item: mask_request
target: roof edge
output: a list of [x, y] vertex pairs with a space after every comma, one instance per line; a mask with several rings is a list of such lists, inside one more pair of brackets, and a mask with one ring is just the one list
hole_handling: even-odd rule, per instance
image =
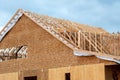
[[11, 30], [16, 23], [23, 14], [25, 12], [21, 9], [18, 9], [17, 11], [9, 21], [5, 26], [0, 32], [0, 43], [4, 37], [8, 32], [10, 30]]
[[95, 56], [95, 57], [100, 59], [114, 62], [120, 64], [120, 58], [117, 56], [111, 55], [100, 53], [93, 52], [80, 50], [74, 50], [73, 53], [75, 56]]
[[[36, 21], [35, 18], [28, 14], [23, 10], [22, 9], [18, 9], [18, 10], [9, 21], [1, 31], [0, 34], [0, 43], [2, 40], [8, 32], [9, 31], [13, 28], [16, 23], [23, 14], [28, 17], [34, 22], [38, 25], [42, 27], [42, 28], [48, 32], [53, 36], [63, 43], [74, 51], [75, 50], [80, 52], [82, 51], [78, 49], [74, 46], [70, 44], [68, 43], [70, 42], [68, 42], [63, 38], [59, 35], [53, 30], [48, 26], [46, 26], [42, 23], [39, 23], [39, 21]], [[97, 57], [105, 60], [106, 57], [107, 56], [107, 59], [109, 57], [111, 59], [112, 57], [112, 62], [113, 61], [118, 63], [120, 63], [119, 60], [120, 58], [116, 57], [113, 56], [104, 55], [105, 57], [103, 58], [104, 57], [99, 54], [94, 54], [91, 52], [86, 52], [89, 53], [91, 55], [95, 55]], [[84, 50], [83, 52], [85, 52]], [[110, 61], [111, 61], [111, 60], [108, 60]]]

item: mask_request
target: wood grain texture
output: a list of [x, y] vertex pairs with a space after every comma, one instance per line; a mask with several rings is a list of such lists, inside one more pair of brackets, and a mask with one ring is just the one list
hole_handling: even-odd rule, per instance
[[13, 72], [15, 73], [12, 73], [0, 74], [0, 80], [18, 80], [18, 72]]
[[87, 65], [73, 66], [69, 67], [59, 68], [49, 69], [49, 80], [65, 80], [65, 73], [68, 73], [69, 72], [71, 76], [70, 75], [71, 80], [105, 80], [105, 68], [104, 64], [94, 64], [92, 65]]
[[[16, 59], [2, 62], [0, 64], [0, 73], [4, 73], [15, 72], [22, 71], [21, 75], [23, 76], [21, 77], [32, 75], [39, 75], [37, 76], [41, 78], [37, 80], [43, 79], [41, 80], [46, 80], [48, 79], [47, 74], [48, 76], [48, 69], [53, 68], [64, 67], [68, 67], [69, 65], [74, 66], [81, 65], [92, 64], [101, 63], [101, 60], [96, 58], [97, 57], [92, 56], [88, 57], [78, 57], [73, 55], [73, 50], [69, 48], [61, 42], [59, 41], [43, 29], [39, 26], [37, 25], [27, 17], [23, 15], [19, 20], [15, 26], [10, 30], [0, 44], [0, 48], [7, 48], [20, 45], [27, 45], [28, 47], [28, 53], [27, 58], [20, 59]], [[109, 65], [114, 64], [114, 62], [106, 61], [102, 60], [102, 63], [109, 64]], [[33, 74], [32, 74], [32, 70], [36, 70]], [[26, 71], [31, 71], [27, 73], [26, 72]], [[43, 68], [43, 72], [41, 71]], [[22, 80], [24, 78], [20, 79]], [[45, 76], [47, 77], [44, 77]]]

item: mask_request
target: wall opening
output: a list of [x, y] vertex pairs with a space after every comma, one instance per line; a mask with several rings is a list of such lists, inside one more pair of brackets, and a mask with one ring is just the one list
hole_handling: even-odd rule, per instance
[[71, 79], [70, 75], [71, 77], [70, 73], [65, 73], [65, 80], [71, 80], [70, 77]]
[[22, 58], [26, 58], [27, 56], [27, 52], [28, 48], [27, 45], [24, 45], [15, 47], [7, 48], [0, 49], [0, 62], [9, 60], [13, 59]]
[[37, 80], [37, 76], [30, 76], [28, 77], [24, 77], [24, 80]]
[[120, 65], [108, 65], [110, 66], [105, 66], [105, 75], [106, 79], [104, 80], [120, 80]]

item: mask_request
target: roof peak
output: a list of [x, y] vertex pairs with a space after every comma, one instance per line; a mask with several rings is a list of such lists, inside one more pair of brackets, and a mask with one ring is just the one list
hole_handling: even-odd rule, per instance
[[96, 27], [83, 24], [81, 24], [77, 22], [72, 21], [59, 18], [57, 18], [46, 15], [35, 13], [29, 11], [25, 11], [25, 13], [28, 13], [26, 14], [31, 15], [40, 19], [42, 19], [47, 23], [51, 22], [52, 24], [56, 25], [56, 23], [59, 24], [64, 27], [73, 29], [73, 32], [76, 27], [80, 29], [78, 30], [87, 31], [85, 32], [89, 32], [93, 33], [91, 32], [102, 33], [109, 33], [107, 32], [101, 28]]
[[[70, 38], [71, 40], [71, 41], [65, 38], [65, 36], [59, 34], [62, 32], [65, 32], [66, 30], [66, 36], [67, 34], [69, 38], [70, 37], [69, 35], [71, 35], [71, 37], [73, 37], [73, 35], [76, 36], [76, 34], [72, 34], [71, 32], [77, 32], [81, 31], [82, 33], [80, 33], [84, 37], [84, 41], [86, 41], [87, 40], [93, 47], [94, 45], [93, 43], [95, 42], [91, 43], [91, 39], [90, 41], [89, 39], [86, 35], [86, 33], [83, 33], [83, 32], [95, 33], [95, 35], [96, 37], [96, 34], [100, 34], [101, 32], [103, 33], [107, 33], [107, 32], [98, 28], [88, 26], [76, 23], [77, 22], [72, 22], [67, 20], [55, 18], [47, 16], [38, 15], [38, 14], [22, 10], [23, 9], [18, 9], [18, 10], [8, 23], [6, 25], [3, 29], [0, 34], [0, 42], [3, 39], [8, 32], [8, 31], [12, 29], [20, 17], [23, 15], [27, 16], [27, 17], [37, 24], [42, 28], [48, 32], [56, 38], [62, 42], [67, 46], [74, 50], [81, 50], [75, 46], [74, 45], [72, 39], [74, 39], [74, 38]], [[99, 51], [97, 48], [100, 46], [96, 46], [98, 47], [95, 46], [95, 48], [95, 49]], [[76, 40], [80, 39], [78, 38], [78, 36]], [[97, 55], [98, 55], [98, 53], [94, 54]], [[98, 44], [94, 44], [96, 45]]]

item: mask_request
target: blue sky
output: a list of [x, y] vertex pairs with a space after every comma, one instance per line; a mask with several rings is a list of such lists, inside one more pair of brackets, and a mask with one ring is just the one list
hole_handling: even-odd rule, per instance
[[82, 24], [86, 24], [88, 25], [100, 27], [110, 32], [116, 32], [120, 31], [120, 0], [0, 0], [0, 29], [4, 27], [4, 26], [14, 14], [17, 10], [17, 9], [21, 8], [25, 10], [28, 10], [34, 12], [51, 16], [59, 18], [61, 18], [74, 21]]

